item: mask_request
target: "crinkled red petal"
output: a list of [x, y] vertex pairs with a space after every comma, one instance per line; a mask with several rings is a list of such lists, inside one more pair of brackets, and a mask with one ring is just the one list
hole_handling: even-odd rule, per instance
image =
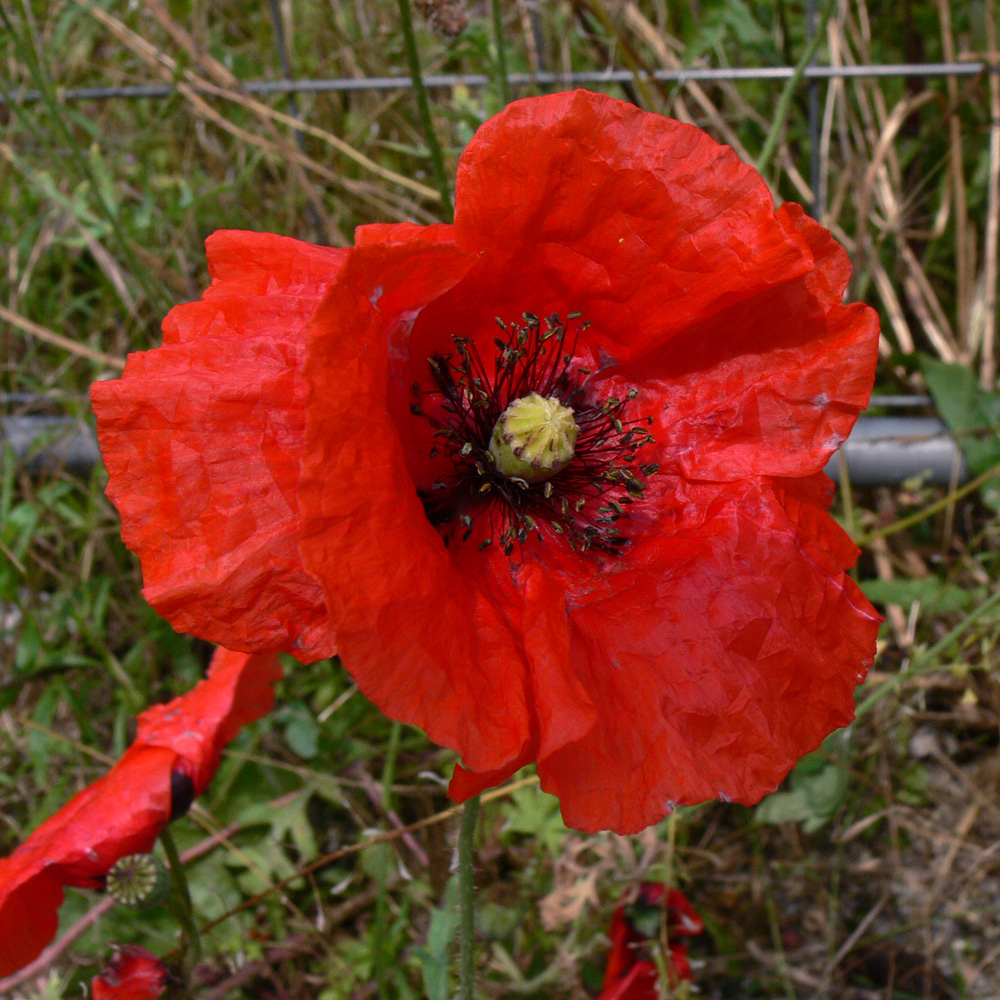
[[[597, 720], [598, 710], [569, 666], [569, 632], [564, 587], [539, 564], [528, 563], [516, 573], [519, 592], [523, 601], [523, 611], [518, 630], [523, 637], [531, 695], [531, 738], [520, 754], [505, 767], [491, 771], [472, 771], [456, 764], [449, 787], [449, 795], [457, 802], [463, 802], [487, 788], [500, 784], [522, 767], [585, 735]], [[474, 581], [478, 575], [470, 571], [467, 578]], [[508, 603], [516, 605], [516, 598], [508, 598]]]
[[359, 247], [383, 243], [403, 243], [416, 240], [435, 243], [455, 244], [455, 227], [449, 224], [441, 223], [423, 226], [407, 222], [402, 223], [374, 223], [357, 227], [355, 231], [355, 245]]
[[841, 305], [850, 269], [846, 254], [825, 229], [806, 217], [799, 206], [786, 204], [778, 212], [778, 222], [807, 242], [817, 266], [811, 272], [706, 318], [695, 319], [687, 330], [660, 349], [613, 373], [606, 391], [617, 392], [636, 384], [643, 392], [635, 407], [652, 415], [656, 457], [662, 467], [694, 480], [729, 481], [756, 475], [801, 476], [817, 472], [848, 435], [859, 413], [868, 404], [877, 360], [878, 316], [865, 304]]
[[204, 790], [217, 766], [223, 745], [234, 737], [241, 726], [267, 713], [273, 702], [273, 682], [281, 676], [276, 654], [256, 656], [218, 649], [205, 679], [190, 692], [165, 705], [146, 710], [140, 717], [137, 739], [108, 773], [73, 797], [62, 809], [39, 826], [29, 838], [9, 856], [0, 860], [0, 976], [7, 975], [34, 959], [56, 933], [64, 886], [97, 888], [115, 861], [130, 854], [148, 852], [173, 815], [172, 784], [174, 774], [183, 774], [192, 782], [195, 795]]
[[305, 423], [302, 369], [307, 324], [326, 287], [338, 271], [346, 252], [267, 234], [219, 232], [206, 243], [213, 282], [201, 300], [174, 308], [164, 322], [164, 347], [130, 356], [122, 380], [95, 382], [91, 393], [102, 451], [109, 475], [108, 494], [121, 513], [123, 539], [141, 558], [147, 600], [178, 630], [245, 651], [285, 650], [307, 662], [336, 651], [318, 584], [302, 569], [296, 544], [303, 524], [298, 507], [299, 462]]
[[805, 545], [801, 536], [803, 496], [796, 496], [792, 517], [768, 483], [750, 481], [722, 490], [716, 485], [690, 489], [687, 497], [689, 524], [668, 535], [638, 543], [615, 571], [579, 583], [570, 595], [570, 658], [593, 702], [603, 709], [588, 735], [538, 761], [542, 786], [560, 797], [566, 822], [577, 829], [633, 833], [662, 818], [673, 807], [716, 797], [751, 804], [775, 788], [798, 758], [815, 748], [827, 734], [853, 718], [853, 691], [873, 659], [879, 617], [816, 537]]
[[457, 572], [438, 532], [429, 523], [407, 468], [403, 443], [386, 401], [392, 346], [425, 304], [460, 279], [469, 267], [468, 256], [447, 245], [386, 244], [355, 249], [314, 319], [305, 372], [311, 390], [300, 503], [306, 518], [301, 550], [307, 570], [322, 582], [342, 661], [367, 696], [393, 718], [423, 727], [433, 740], [458, 750], [469, 765], [479, 771], [499, 768], [518, 757], [531, 735], [523, 642], [491, 598]]
[[162, 961], [141, 947], [127, 944], [116, 951], [108, 968], [99, 976], [93, 978], [91, 986], [93, 1000], [155, 1000], [165, 992], [168, 979], [168, 972]]
[[552, 311], [582, 310], [604, 352], [622, 361], [635, 357], [723, 309], [808, 271], [813, 264], [801, 241], [775, 218], [773, 200], [760, 175], [700, 130], [593, 92], [576, 91], [517, 101], [481, 126], [460, 159], [456, 190], [455, 230], [459, 246], [483, 256], [476, 278], [490, 323], [498, 303], [509, 302], [513, 310], [505, 319], [518, 318], [525, 308], [542, 315]]
[[448, 789], [448, 796], [457, 803], [462, 803], [485, 790], [502, 784], [523, 767], [534, 762], [538, 757], [536, 742], [531, 741], [524, 745], [520, 754], [505, 766], [496, 769], [472, 771], [456, 763]]

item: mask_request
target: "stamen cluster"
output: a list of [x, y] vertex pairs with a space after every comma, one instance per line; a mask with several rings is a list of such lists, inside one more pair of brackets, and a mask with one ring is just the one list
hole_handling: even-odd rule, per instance
[[[493, 365], [487, 365], [471, 339], [454, 335], [455, 353], [428, 358], [434, 389], [424, 389], [414, 382], [412, 412], [429, 420], [436, 440], [430, 457], [446, 454], [455, 471], [437, 480], [421, 497], [430, 522], [445, 529], [446, 544], [461, 525], [463, 542], [472, 536], [474, 518], [488, 516], [490, 532], [478, 543], [481, 549], [497, 543], [508, 556], [533, 533], [543, 541], [543, 526], [562, 537], [573, 551], [617, 552], [629, 542], [618, 522], [629, 517], [628, 508], [645, 493], [647, 477], [659, 471], [655, 462], [636, 464], [639, 449], [653, 441], [650, 418], [626, 419], [626, 409], [639, 393], [633, 387], [624, 398], [595, 399], [587, 392], [591, 369], [575, 362], [577, 338], [590, 324], [580, 321], [580, 312], [569, 313], [565, 323], [557, 313], [543, 320], [526, 311], [521, 322], [495, 321], [504, 334], [494, 339], [496, 353]], [[533, 483], [501, 473], [489, 449], [493, 428], [511, 402], [533, 393], [556, 400], [572, 409], [579, 432], [572, 461], [549, 480]], [[435, 405], [425, 408], [421, 397], [435, 399]]]

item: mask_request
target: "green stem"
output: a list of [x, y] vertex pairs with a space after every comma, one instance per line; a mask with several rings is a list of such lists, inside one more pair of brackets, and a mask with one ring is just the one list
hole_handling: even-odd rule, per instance
[[827, 25], [834, 8], [835, 0], [826, 0], [814, 35], [799, 60], [791, 77], [787, 80], [776, 106], [771, 128], [755, 165], [758, 172], [763, 174], [775, 151], [791, 106], [792, 99], [808, 65], [811, 61], [825, 35]]
[[510, 103], [510, 93], [502, 29], [501, 0], [491, 0], [492, 23], [497, 56], [497, 67], [501, 96], [504, 106]]
[[389, 740], [381, 777], [382, 793], [382, 807], [387, 814], [394, 808], [392, 793], [392, 786], [394, 782], [398, 752], [401, 737], [402, 725], [397, 721], [393, 721], [391, 725]]
[[434, 128], [427, 91], [424, 86], [409, 0], [398, 0], [403, 37], [409, 63], [412, 82], [422, 126], [428, 145], [433, 165], [437, 186], [442, 196], [442, 208], [448, 222], [452, 221], [453, 211], [451, 197], [444, 165], [443, 152]]
[[472, 1000], [475, 965], [474, 956], [474, 883], [472, 857], [481, 797], [477, 795], [466, 802], [462, 815], [458, 843], [459, 941], [459, 989], [458, 1000]]
[[[388, 901], [387, 897], [389, 870], [393, 857], [391, 847], [387, 844], [379, 846], [376, 881], [375, 934], [375, 964], [378, 995], [385, 1000], [389, 995], [386, 973], [389, 966]], [[393, 807], [391, 789], [394, 779], [402, 726], [398, 721], [393, 721], [381, 777], [382, 791], [382, 807], [387, 819]]]
[[939, 500], [906, 517], [854, 539], [856, 546], [865, 547], [874, 540], [908, 528], [950, 506], [968, 494], [978, 489], [1000, 473], [1000, 462], [983, 473]]
[[900, 671], [889, 678], [858, 704], [855, 711], [855, 720], [859, 719], [874, 707], [879, 701], [893, 690], [914, 677], [940, 669], [939, 657], [976, 622], [1000, 604], [1000, 592], [994, 594], [979, 605], [932, 647], [912, 659], [907, 669]]
[[176, 845], [168, 828], [164, 828], [159, 835], [160, 842], [165, 852], [173, 883], [176, 889], [176, 906], [172, 908], [181, 924], [183, 933], [188, 945], [191, 963], [196, 964], [201, 958], [200, 939], [193, 915], [193, 908], [186, 876]]

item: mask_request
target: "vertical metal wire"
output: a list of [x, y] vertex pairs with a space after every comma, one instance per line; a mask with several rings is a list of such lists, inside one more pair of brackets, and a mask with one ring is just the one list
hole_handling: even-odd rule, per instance
[[[270, 10], [276, 45], [284, 79], [288, 80], [292, 78], [289, 52], [285, 35], [283, 21], [277, 0], [269, 0]], [[315, 233], [315, 243], [326, 243], [323, 223], [315, 206], [310, 200], [306, 202], [306, 213]], [[302, 122], [303, 118], [295, 92], [291, 90], [288, 94], [288, 106], [292, 116]], [[296, 144], [301, 152], [305, 153], [305, 140], [303, 130], [295, 129], [294, 134]]]
[[[811, 78], [808, 85], [808, 126], [810, 145], [810, 184], [813, 194], [811, 209], [812, 216], [819, 221], [825, 208], [822, 187], [823, 172], [821, 161], [820, 110], [819, 105], [819, 83], [817, 79]], [[807, 0], [807, 24], [808, 42], [813, 41], [817, 28], [817, 17], [816, 0]], [[811, 67], [816, 64], [815, 56], [810, 62]]]

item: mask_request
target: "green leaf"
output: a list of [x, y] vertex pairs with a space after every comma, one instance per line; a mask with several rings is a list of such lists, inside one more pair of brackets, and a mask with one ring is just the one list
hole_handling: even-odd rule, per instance
[[838, 766], [828, 764], [817, 774], [803, 778], [788, 791], [774, 793], [759, 804], [755, 812], [755, 821], [763, 823], [799, 822], [806, 833], [814, 832], [830, 820], [842, 800], [847, 782], [846, 772]]
[[860, 585], [863, 592], [874, 604], [896, 604], [907, 608], [917, 601], [924, 607], [939, 613], [945, 613], [970, 610], [987, 597], [986, 588], [965, 589], [954, 584], [946, 583], [934, 576], [923, 579], [879, 580], [864, 581]]
[[842, 802], [848, 786], [848, 771], [836, 760], [832, 759], [838, 751], [847, 752], [851, 737], [850, 728], [832, 733], [819, 750], [802, 758], [791, 773], [787, 790], [774, 793], [767, 797], [757, 806], [754, 816], [756, 822], [776, 824], [787, 822], [801, 823], [805, 833], [815, 832], [833, 817]]
[[295, 701], [283, 707], [277, 714], [277, 718], [283, 726], [285, 738], [291, 750], [303, 759], [311, 759], [317, 755], [319, 742], [320, 728], [307, 706], [302, 701]]
[[518, 790], [512, 794], [509, 800], [502, 805], [501, 810], [506, 820], [503, 829], [505, 833], [527, 834], [543, 843], [552, 856], [558, 856], [568, 831], [560, 815], [558, 799], [533, 786], [529, 786]]
[[[955, 437], [974, 475], [981, 475], [1000, 462], [1000, 394], [981, 390], [973, 371], [963, 365], [943, 362], [929, 357], [921, 357], [920, 367], [941, 418]], [[1000, 482], [995, 480], [983, 486], [981, 493], [983, 501], [994, 510], [1000, 510]]]
[[420, 963], [427, 1000], [449, 1000], [449, 982], [450, 952], [456, 937], [459, 922], [457, 908], [457, 876], [452, 876], [448, 883], [444, 894], [443, 907], [432, 909], [425, 947], [417, 947], [414, 952]]

